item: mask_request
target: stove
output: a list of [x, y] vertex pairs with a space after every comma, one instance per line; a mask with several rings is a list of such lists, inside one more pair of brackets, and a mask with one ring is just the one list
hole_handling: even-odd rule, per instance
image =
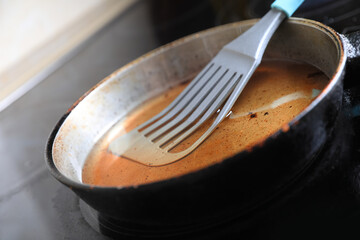
[[[136, 239], [140, 234], [98, 213], [83, 202], [69, 189], [57, 182], [47, 170], [44, 159], [44, 150], [48, 136], [58, 120], [77, 99], [100, 80], [121, 66], [157, 47], [185, 35], [217, 25], [239, 20], [262, 16], [264, 1], [172, 0], [171, 4], [165, 0], [139, 1], [72, 53], [72, 57], [39, 84], [5, 110], [0, 113], [0, 239], [109, 239], [113, 238]], [[310, 168], [284, 191], [275, 198], [245, 217], [233, 220], [202, 231], [171, 235], [171, 239], [212, 239], [236, 237], [247, 239], [347, 239], [360, 236], [357, 229], [360, 222], [360, 147], [357, 139], [360, 134], [360, 85], [356, 83], [359, 74], [354, 69], [346, 76], [343, 111], [336, 124], [336, 130]], [[348, 0], [341, 1], [327, 0], [307, 1], [295, 15], [317, 20], [334, 27], [338, 32], [347, 33], [359, 29], [360, 2]], [[170, 237], [170, 235], [151, 235], [142, 236], [148, 239]]]

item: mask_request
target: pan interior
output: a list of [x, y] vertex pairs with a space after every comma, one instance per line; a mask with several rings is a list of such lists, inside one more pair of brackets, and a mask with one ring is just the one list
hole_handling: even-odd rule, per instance
[[[55, 137], [52, 151], [54, 163], [62, 175], [76, 182], [81, 182], [82, 168], [87, 157], [96, 142], [116, 123], [122, 119], [130, 112], [149, 99], [189, 79], [210, 61], [221, 48], [225, 44], [249, 28], [255, 21], [251, 20], [223, 26], [208, 30], [182, 39], [158, 49], [123, 67], [104, 80], [76, 105], [60, 127]], [[337, 34], [317, 23], [300, 19], [290, 19], [281, 26], [272, 38], [263, 58], [272, 59], [288, 59], [308, 63], [320, 69], [331, 79], [337, 71], [343, 56]]]

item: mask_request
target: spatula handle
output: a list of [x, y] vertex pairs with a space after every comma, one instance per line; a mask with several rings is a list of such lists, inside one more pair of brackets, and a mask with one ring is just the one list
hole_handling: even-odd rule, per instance
[[281, 10], [286, 13], [287, 17], [290, 17], [304, 1], [305, 0], [276, 0], [276, 1], [272, 3], [271, 8], [275, 8]]

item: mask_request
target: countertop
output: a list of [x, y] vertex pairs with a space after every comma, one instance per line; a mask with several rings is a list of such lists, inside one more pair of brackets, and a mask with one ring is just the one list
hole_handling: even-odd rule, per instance
[[0, 40], [0, 47], [1, 51], [0, 58], [0, 111], [4, 109], [29, 90], [41, 81], [55, 69], [55, 65], [64, 60], [74, 49], [80, 45], [131, 5], [136, 0], [79, 0], [75, 1], [69, 0], [29, 0], [25, 1], [17, 0], [2, 0], [0, 3], [0, 29], [2, 29]]

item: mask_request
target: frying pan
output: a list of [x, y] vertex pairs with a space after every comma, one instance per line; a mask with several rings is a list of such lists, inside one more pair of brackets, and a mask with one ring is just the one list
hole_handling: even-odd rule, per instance
[[153, 234], [167, 234], [196, 231], [244, 216], [261, 206], [288, 187], [306, 171], [334, 131], [334, 124], [337, 120], [342, 106], [343, 82], [345, 75], [345, 66], [356, 62], [358, 52], [356, 43], [360, 35], [356, 33], [350, 36], [343, 36], [323, 24], [309, 20], [297, 18], [291, 18], [282, 24], [269, 43], [264, 58], [271, 59], [291, 59], [308, 63], [320, 69], [331, 79], [328, 85], [308, 107], [291, 121], [274, 134], [249, 150], [243, 151], [215, 165], [178, 177], [153, 183], [130, 187], [102, 187], [85, 184], [81, 182], [81, 170], [87, 155], [96, 142], [117, 122], [142, 103], [164, 91], [187, 80], [197, 72], [219, 51], [221, 47], [254, 24], [256, 20], [243, 21], [214, 28], [194, 34], [171, 43], [149, 53], [121, 68], [92, 88], [73, 105], [57, 123], [48, 140], [46, 148], [46, 163], [52, 175], [59, 181], [71, 189], [91, 207], [105, 216], [111, 217], [128, 229], [145, 236]]

